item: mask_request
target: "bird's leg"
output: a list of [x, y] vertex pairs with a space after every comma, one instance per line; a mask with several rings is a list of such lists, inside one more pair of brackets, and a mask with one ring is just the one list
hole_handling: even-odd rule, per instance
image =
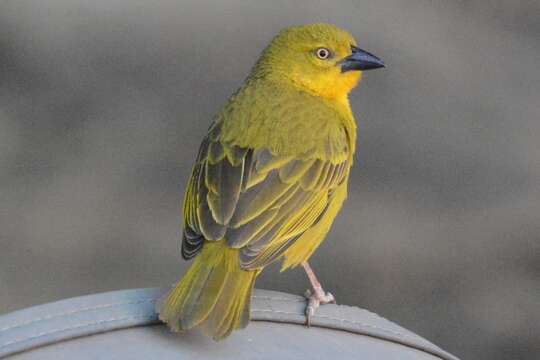
[[325, 292], [322, 287], [315, 274], [307, 261], [302, 263], [302, 267], [303, 267], [310, 282], [312, 289], [306, 290], [305, 297], [309, 300], [305, 311], [306, 319], [306, 325], [309, 327], [311, 324], [311, 318], [314, 314], [317, 308], [321, 305], [331, 303], [335, 303], [335, 299], [333, 295], [329, 292]]

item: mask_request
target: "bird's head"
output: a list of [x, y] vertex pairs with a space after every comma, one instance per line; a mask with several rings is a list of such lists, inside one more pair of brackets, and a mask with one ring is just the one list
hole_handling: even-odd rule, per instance
[[268, 77], [280, 81], [285, 81], [297, 88], [315, 95], [328, 98], [339, 98], [346, 97], [350, 90], [356, 86], [362, 75], [362, 71], [384, 67], [383, 61], [377, 57], [357, 47], [356, 41], [348, 32], [329, 24], [311, 24], [302, 26], [286, 28], [277, 35], [263, 52], [254, 69], [254, 74]]

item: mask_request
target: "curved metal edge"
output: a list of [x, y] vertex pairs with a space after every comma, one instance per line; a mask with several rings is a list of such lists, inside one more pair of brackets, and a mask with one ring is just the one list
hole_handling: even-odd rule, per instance
[[[158, 288], [143, 289], [123, 290], [73, 298], [17, 311], [0, 316], [0, 358], [49, 344], [70, 339], [124, 328], [155, 325], [159, 323], [154, 304], [166, 293]], [[397, 343], [423, 351], [446, 360], [458, 360], [457, 358], [415, 334], [371, 312], [354, 307], [328, 304], [320, 308], [312, 319], [312, 326], [344, 331], [377, 338]], [[306, 302], [302, 297], [278, 292], [263, 290], [255, 290], [252, 299], [251, 317], [253, 321], [264, 321], [305, 325], [304, 311]]]
[[[331, 304], [327, 304], [319, 308], [311, 320], [311, 326], [349, 332], [360, 335], [368, 336], [410, 347], [430, 354], [445, 360], [459, 360], [457, 357], [441, 349], [432, 343], [412, 332], [370, 311], [351, 306]], [[306, 326], [305, 310], [306, 302], [304, 297], [279, 292], [264, 290], [256, 290], [252, 298], [251, 321], [260, 321], [279, 322]]]

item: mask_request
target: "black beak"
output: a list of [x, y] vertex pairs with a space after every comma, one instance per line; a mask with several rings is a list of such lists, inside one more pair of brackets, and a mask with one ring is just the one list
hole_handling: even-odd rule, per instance
[[338, 62], [341, 66], [341, 71], [345, 72], [353, 70], [362, 70], [362, 71], [375, 69], [385, 67], [384, 63], [381, 59], [374, 55], [353, 45], [351, 45], [352, 54], [346, 57]]

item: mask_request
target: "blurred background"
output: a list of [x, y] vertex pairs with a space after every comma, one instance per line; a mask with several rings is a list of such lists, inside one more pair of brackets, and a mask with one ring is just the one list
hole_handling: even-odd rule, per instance
[[[168, 286], [179, 278], [188, 264], [179, 258], [180, 210], [183, 190], [200, 141], [215, 113], [246, 76], [261, 50], [283, 26], [322, 21], [337, 24], [354, 34], [360, 46], [385, 59], [388, 69], [366, 73], [362, 85], [350, 95], [358, 122], [358, 152], [350, 186], [350, 197], [327, 239], [311, 261], [326, 289], [336, 294], [338, 302], [367, 308], [420, 334], [463, 359], [537, 359], [540, 352], [540, 7], [538, 0], [446, 1], [419, 0], [337, 1], [228, 1], [224, 2], [113, 0], [2, 0], [0, 8], [0, 313], [62, 298], [123, 288]], [[308, 284], [300, 268], [280, 274], [276, 265], [261, 276], [257, 287], [302, 294]]]

